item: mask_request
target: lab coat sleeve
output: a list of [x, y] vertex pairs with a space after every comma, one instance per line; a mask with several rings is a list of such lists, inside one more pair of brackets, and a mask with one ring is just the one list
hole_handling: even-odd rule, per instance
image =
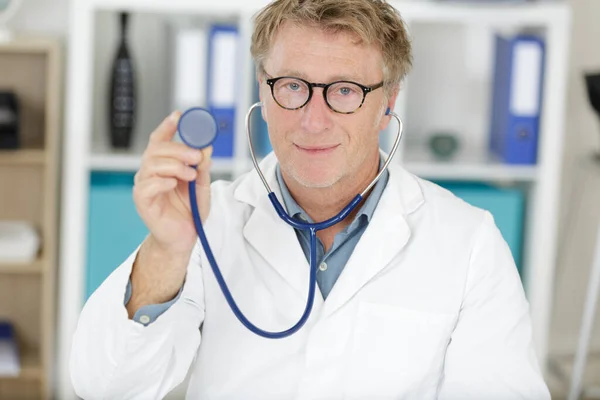
[[73, 339], [70, 360], [71, 378], [76, 394], [85, 399], [161, 399], [171, 390], [184, 380], [197, 352], [200, 342], [200, 326], [205, 316], [203, 285], [200, 264], [200, 249], [198, 244], [191, 255], [184, 285], [178, 300], [152, 323], [146, 326], [128, 318], [128, 314], [124, 304], [124, 297], [132, 266], [138, 251], [139, 247], [109, 276], [91, 296], [83, 307]]
[[550, 399], [550, 395], [539, 369], [532, 342], [532, 330], [529, 307], [510, 249], [498, 230], [490, 213], [486, 211], [481, 226], [474, 239], [461, 311], [447, 351], [445, 363], [445, 376], [439, 392], [439, 400], [466, 400], [470, 399], [507, 400], [519, 399], [536, 400]]

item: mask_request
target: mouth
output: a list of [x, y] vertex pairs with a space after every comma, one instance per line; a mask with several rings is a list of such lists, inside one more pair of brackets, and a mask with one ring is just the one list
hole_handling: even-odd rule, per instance
[[331, 153], [338, 147], [339, 147], [339, 144], [333, 145], [310, 146], [302, 146], [295, 144], [294, 144], [297, 149], [306, 154], [313, 155], [325, 155]]

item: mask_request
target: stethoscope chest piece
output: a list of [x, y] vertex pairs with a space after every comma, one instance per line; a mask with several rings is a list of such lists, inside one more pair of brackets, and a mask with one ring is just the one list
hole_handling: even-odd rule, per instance
[[178, 131], [179, 137], [184, 143], [190, 147], [198, 149], [202, 149], [211, 145], [216, 139], [218, 132], [218, 126], [216, 120], [208, 110], [198, 107], [187, 109], [181, 116], [178, 123]]

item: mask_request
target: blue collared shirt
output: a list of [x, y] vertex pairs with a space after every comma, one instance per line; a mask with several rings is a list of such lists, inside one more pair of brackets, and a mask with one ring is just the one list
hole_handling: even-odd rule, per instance
[[[385, 171], [361, 207], [355, 218], [350, 225], [336, 235], [330, 249], [325, 254], [323, 242], [317, 238], [317, 282], [323, 296], [326, 299], [343, 270], [353, 251], [369, 223], [387, 183], [389, 173]], [[290, 216], [311, 223], [315, 223], [296, 202], [291, 195], [284, 181], [278, 164], [276, 173], [285, 206]], [[310, 262], [310, 234], [308, 230], [296, 230], [298, 238], [308, 262]], [[384, 161], [380, 160], [380, 169]]]
[[[364, 202], [352, 223], [342, 231], [336, 234], [332, 247], [325, 254], [323, 242], [317, 238], [317, 282], [324, 299], [328, 296], [337, 280], [341, 274], [355, 247], [368, 225], [384, 190], [387, 184], [389, 174], [386, 170]], [[279, 165], [277, 165], [276, 174], [284, 204], [290, 216], [312, 223], [315, 223], [296, 202], [291, 195], [283, 179]], [[165, 303], [155, 304], [140, 307], [134, 315], [133, 320], [146, 325], [152, 323], [174, 303], [180, 297], [182, 288], [175, 298]], [[308, 231], [296, 230], [298, 240], [309, 263], [310, 261], [310, 235]], [[131, 297], [131, 279], [129, 279], [124, 298], [124, 304], [128, 303]], [[384, 159], [380, 159], [380, 169], [383, 165]]]

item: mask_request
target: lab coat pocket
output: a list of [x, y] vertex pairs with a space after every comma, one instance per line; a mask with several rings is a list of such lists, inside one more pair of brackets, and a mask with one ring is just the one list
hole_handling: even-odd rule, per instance
[[348, 387], [349, 398], [367, 398], [376, 399], [399, 398], [405, 399], [412, 398], [421, 400], [435, 397], [442, 374], [445, 354], [456, 319], [456, 315], [418, 311], [393, 305], [362, 302], [358, 306], [353, 336]]

